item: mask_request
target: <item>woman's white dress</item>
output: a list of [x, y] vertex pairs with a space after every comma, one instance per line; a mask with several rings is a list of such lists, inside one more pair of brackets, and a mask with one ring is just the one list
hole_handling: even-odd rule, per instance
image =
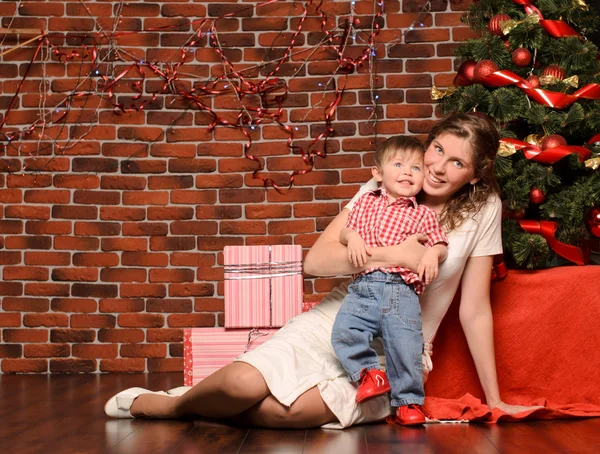
[[[294, 318], [278, 331], [274, 337], [255, 349], [240, 356], [235, 360], [249, 363], [261, 372], [273, 396], [284, 405], [289, 406], [302, 394], [311, 388], [317, 386], [325, 403], [337, 417], [340, 422], [325, 425], [324, 428], [344, 428], [355, 424], [382, 420], [393, 412], [387, 395], [377, 397], [358, 405], [355, 401], [357, 385], [350, 382], [331, 346], [331, 330], [335, 317], [346, 294], [349, 281], [334, 289], [324, 300], [309, 311]], [[471, 219], [467, 219], [459, 229], [448, 233], [449, 244], [447, 260], [440, 266], [438, 279], [428, 286], [420, 299], [422, 310], [423, 332], [425, 344], [425, 353], [423, 357], [423, 371], [426, 376], [432, 368], [431, 345], [438, 328], [450, 305], [458, 287], [465, 265], [469, 257], [494, 255], [502, 252], [501, 235], [501, 200], [497, 197], [492, 197], [484, 208]], [[346, 207], [350, 210], [353, 203], [366, 191], [374, 189], [374, 180], [366, 183]]]

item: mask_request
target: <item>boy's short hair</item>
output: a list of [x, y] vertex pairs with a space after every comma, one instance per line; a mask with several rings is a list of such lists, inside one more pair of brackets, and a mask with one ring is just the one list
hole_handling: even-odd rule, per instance
[[389, 138], [377, 146], [374, 156], [374, 165], [381, 169], [382, 169], [385, 163], [400, 153], [411, 153], [415, 152], [424, 153], [425, 150], [421, 142], [415, 136], [404, 136], [400, 135]]

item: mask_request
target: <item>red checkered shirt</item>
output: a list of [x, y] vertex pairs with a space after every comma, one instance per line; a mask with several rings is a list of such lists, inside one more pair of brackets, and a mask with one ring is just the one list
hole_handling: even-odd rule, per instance
[[[421, 233], [427, 235], [428, 239], [424, 246], [430, 247], [441, 242], [448, 246], [448, 240], [437, 220], [435, 212], [424, 205], [418, 205], [414, 197], [406, 198], [399, 198], [390, 204], [386, 190], [381, 188], [366, 193], [358, 199], [350, 213], [345, 227], [356, 231], [369, 247], [393, 246], [400, 243], [412, 234]], [[380, 268], [375, 267], [366, 270], [358, 275], [365, 274], [378, 270], [389, 273], [399, 273], [407, 284], [413, 284], [416, 294], [422, 294], [424, 286], [416, 273], [404, 267]]]

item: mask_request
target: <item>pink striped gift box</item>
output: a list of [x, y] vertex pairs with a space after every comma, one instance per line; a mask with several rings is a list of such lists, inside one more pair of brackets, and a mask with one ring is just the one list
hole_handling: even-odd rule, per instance
[[290, 319], [302, 312], [303, 297], [302, 250], [300, 245], [275, 245], [271, 246], [228, 246], [224, 247], [225, 295], [225, 328], [254, 328], [281, 327]]
[[224, 328], [189, 328], [184, 330], [184, 386], [193, 386], [217, 370], [230, 363], [241, 354], [260, 345], [273, 336], [277, 329], [265, 329], [261, 330], [253, 329], [242, 329], [228, 330]]

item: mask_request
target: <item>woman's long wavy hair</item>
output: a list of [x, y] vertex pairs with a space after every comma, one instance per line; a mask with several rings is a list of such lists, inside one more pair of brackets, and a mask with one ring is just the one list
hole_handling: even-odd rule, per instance
[[486, 116], [480, 113], [457, 113], [449, 116], [437, 123], [430, 132], [426, 142], [427, 149], [433, 140], [443, 135], [447, 134], [466, 139], [470, 145], [475, 178], [479, 178], [478, 182], [473, 185], [467, 183], [454, 194], [447, 202], [439, 217], [440, 224], [447, 230], [453, 230], [459, 227], [467, 217], [475, 215], [485, 204], [491, 195], [501, 193], [495, 175], [495, 159], [500, 139], [498, 131], [492, 121]]

